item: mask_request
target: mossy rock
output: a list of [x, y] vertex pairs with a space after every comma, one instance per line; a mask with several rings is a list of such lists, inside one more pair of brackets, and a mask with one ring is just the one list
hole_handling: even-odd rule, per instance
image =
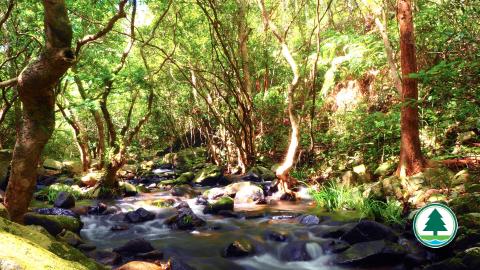
[[220, 167], [216, 165], [211, 164], [197, 172], [197, 173], [194, 180], [193, 181], [194, 183], [203, 186], [212, 186], [218, 184], [223, 176], [223, 172], [221, 168]]
[[222, 210], [233, 211], [234, 207], [234, 201], [232, 198], [228, 197], [223, 197], [221, 198], [215, 202], [207, 204], [207, 205], [204, 209], [204, 213], [216, 214]]
[[175, 200], [171, 199], [158, 199], [156, 200], [151, 202], [151, 205], [157, 207], [162, 208], [166, 208], [171, 207], [175, 204]]
[[55, 170], [59, 171], [62, 170], [63, 166], [63, 164], [62, 162], [51, 159], [46, 159], [43, 164], [43, 167], [47, 169]]
[[79, 233], [82, 227], [83, 227], [83, 223], [79, 219], [72, 217], [68, 216], [56, 215], [45, 215], [34, 213], [27, 213], [24, 217], [25, 224], [30, 225], [37, 225], [41, 226], [47, 230], [51, 235], [57, 235], [64, 230], [68, 230], [77, 233]]
[[388, 161], [379, 165], [374, 172], [374, 175], [383, 176], [387, 176], [393, 174], [395, 170], [396, 163], [392, 161]]
[[186, 173], [182, 173], [178, 178], [170, 180], [166, 180], [161, 182], [162, 185], [181, 185], [190, 183], [195, 178], [195, 174], [192, 172], [184, 172]]
[[197, 148], [190, 148], [182, 150], [176, 153], [169, 153], [164, 156], [162, 162], [172, 164], [178, 169], [184, 171], [188, 171], [200, 164], [205, 164], [207, 160], [207, 150], [201, 146]]
[[451, 186], [456, 186], [469, 183], [471, 181], [471, 177], [470, 172], [466, 169], [465, 169], [456, 173], [452, 179], [451, 184], [453, 185]]
[[0, 240], [1, 260], [11, 261], [26, 270], [49, 269], [89, 270], [96, 270], [107, 269], [88, 258], [78, 250], [65, 243], [57, 241], [42, 229], [32, 226], [24, 226], [14, 223], [0, 217]]
[[262, 166], [253, 166], [249, 172], [250, 173], [252, 173], [258, 176], [264, 180], [265, 181], [273, 181], [275, 178], [276, 177], [274, 172]]
[[476, 229], [480, 228], [480, 213], [469, 213], [462, 215], [458, 216], [458, 221], [461, 227], [462, 226], [468, 228]]

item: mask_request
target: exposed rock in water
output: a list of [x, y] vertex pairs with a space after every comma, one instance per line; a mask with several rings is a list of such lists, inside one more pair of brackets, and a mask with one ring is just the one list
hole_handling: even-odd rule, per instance
[[296, 261], [307, 261], [312, 260], [312, 258], [307, 249], [307, 246], [308, 242], [300, 241], [296, 241], [294, 242], [288, 243], [282, 250], [280, 254], [280, 259], [283, 261], [291, 262]]
[[249, 241], [245, 239], [243, 239], [235, 241], [227, 246], [224, 250], [222, 254], [223, 257], [243, 257], [251, 255], [255, 254], [254, 253], [254, 249], [253, 245]]
[[106, 265], [117, 265], [121, 263], [122, 261], [121, 255], [115, 252], [107, 251], [101, 251], [97, 250], [88, 253], [88, 256], [96, 261], [101, 264]]
[[143, 208], [138, 208], [137, 210], [129, 212], [125, 215], [125, 221], [132, 223], [138, 223], [147, 221], [152, 220], [155, 218], [155, 214], [150, 212]]
[[299, 223], [305, 225], [316, 225], [320, 223], [320, 218], [318, 216], [312, 215], [303, 215], [297, 218]]
[[132, 261], [128, 263], [121, 266], [122, 267], [117, 268], [117, 270], [166, 270], [171, 268], [168, 264], [160, 265], [153, 263], [146, 262], [140, 261]]
[[75, 205], [75, 197], [71, 194], [67, 192], [59, 192], [57, 196], [54, 203], [54, 207], [68, 209], [73, 208]]
[[340, 238], [350, 244], [355, 244], [355, 243], [371, 241], [384, 239], [389, 240], [395, 242], [398, 238], [395, 232], [390, 228], [384, 225], [374, 221], [362, 220], [354, 226], [351, 230], [348, 231]]
[[321, 246], [323, 251], [327, 254], [338, 253], [344, 251], [350, 247], [350, 245], [346, 242], [341, 240], [333, 239], [332, 240], [328, 240], [322, 243]]
[[108, 208], [106, 204], [98, 202], [96, 206], [89, 206], [88, 209], [87, 213], [91, 215], [101, 215], [105, 213], [107, 209]]
[[224, 188], [216, 187], [205, 191], [202, 196], [209, 200], [215, 200], [219, 198], [224, 196], [226, 193], [225, 189]]
[[265, 239], [268, 240], [279, 242], [283, 242], [287, 241], [289, 237], [288, 234], [282, 232], [272, 231], [266, 231], [265, 234]]
[[133, 196], [137, 195], [138, 191], [136, 186], [132, 184], [127, 182], [124, 182], [120, 185], [123, 187], [124, 193], [126, 197]]
[[84, 224], [80, 220], [80, 219], [69, 216], [59, 215], [45, 215], [33, 213], [27, 213], [24, 217], [24, 223], [27, 225], [37, 225], [41, 226], [47, 230], [51, 235], [55, 236], [62, 232], [65, 229], [77, 233], [79, 233]]
[[205, 225], [206, 223], [205, 221], [194, 214], [192, 210], [187, 203], [183, 202], [177, 206], [177, 213], [166, 220], [165, 223], [169, 226], [174, 229], [187, 230], [191, 230], [198, 227]]
[[133, 256], [140, 253], [145, 253], [150, 252], [155, 250], [153, 246], [149, 242], [142, 238], [138, 238], [129, 241], [122, 246], [117, 248], [113, 249], [114, 252], [118, 253], [123, 256]]
[[209, 203], [207, 204], [203, 211], [206, 214], [216, 214], [220, 211], [224, 210], [229, 211], [233, 211], [234, 207], [234, 202], [232, 198], [228, 197], [223, 197], [216, 201], [217, 202]]
[[342, 265], [350, 265], [354, 266], [361, 265], [368, 265], [373, 264], [377, 266], [388, 265], [394, 265], [402, 260], [405, 254], [405, 250], [400, 245], [384, 240], [379, 240], [375, 241], [357, 243], [336, 256], [334, 260], [334, 263]]
[[185, 184], [185, 185], [176, 186], [172, 188], [171, 193], [172, 196], [177, 196], [182, 197], [193, 198], [197, 196], [198, 195], [196, 191], [190, 186]]
[[235, 202], [238, 203], [263, 203], [265, 200], [263, 189], [255, 185], [248, 185], [250, 186], [245, 186], [243, 187], [236, 193], [235, 198]]

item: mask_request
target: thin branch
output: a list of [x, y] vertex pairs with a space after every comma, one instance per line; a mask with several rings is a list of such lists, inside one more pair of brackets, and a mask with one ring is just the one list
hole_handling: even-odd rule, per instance
[[0, 20], [0, 28], [1, 30], [2, 26], [7, 20], [10, 16], [12, 12], [15, 2], [14, 0], [10, 0], [8, 3], [7, 10], [5, 14], [4, 14]]

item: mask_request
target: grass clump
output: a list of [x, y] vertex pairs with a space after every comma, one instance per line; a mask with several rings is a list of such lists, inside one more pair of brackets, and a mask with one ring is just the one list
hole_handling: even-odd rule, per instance
[[362, 217], [371, 218], [380, 222], [391, 224], [404, 224], [404, 219], [402, 216], [402, 204], [396, 200], [390, 199], [383, 201], [369, 197], [364, 196], [358, 187], [347, 187], [332, 181], [331, 181], [317, 188], [310, 188], [310, 194], [317, 204], [318, 206], [330, 211], [343, 211], [345, 210], [358, 211]]
[[74, 196], [76, 200], [85, 199], [87, 199], [89, 196], [80, 189], [80, 187], [76, 186], [71, 186], [59, 183], [57, 183], [50, 186], [44, 188], [38, 192], [37, 192], [35, 197], [38, 199], [46, 201], [53, 204], [57, 197], [60, 192], [67, 192]]

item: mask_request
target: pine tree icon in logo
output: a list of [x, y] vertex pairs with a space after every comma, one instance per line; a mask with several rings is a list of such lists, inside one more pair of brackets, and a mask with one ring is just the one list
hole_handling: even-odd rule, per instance
[[436, 208], [431, 212], [431, 213], [428, 218], [428, 220], [425, 225], [426, 225], [424, 231], [432, 231], [434, 236], [437, 236], [439, 231], [447, 231], [447, 229], [443, 220], [441, 219], [443, 218]]

